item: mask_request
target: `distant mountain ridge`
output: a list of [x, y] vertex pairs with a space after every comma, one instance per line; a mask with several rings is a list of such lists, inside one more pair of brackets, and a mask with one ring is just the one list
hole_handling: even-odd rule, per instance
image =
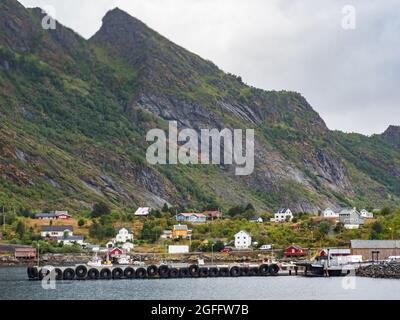
[[389, 127], [382, 135], [386, 141], [387, 141], [392, 144], [398, 149], [400, 149], [400, 126], [389, 126]]
[[[290, 207], [294, 211], [317, 211], [329, 207], [361, 205], [380, 206], [400, 203], [400, 157], [398, 127], [390, 127], [385, 134], [369, 137], [329, 130], [322, 119], [299, 93], [280, 91], [267, 91], [247, 86], [240, 77], [225, 73], [216, 66], [170, 41], [118, 8], [108, 12], [99, 31], [87, 41], [70, 29], [58, 24], [56, 30], [42, 30], [41, 25], [42, 13], [40, 9], [26, 9], [15, 0], [3, 0], [0, 4], [0, 125], [0, 201], [9, 202], [18, 207], [88, 207], [96, 201], [105, 201], [118, 208], [130, 208], [140, 205], [161, 206], [166, 202], [196, 209], [208, 206], [228, 208], [234, 205], [251, 203], [259, 210], [273, 211], [278, 207]], [[201, 128], [254, 128], [256, 132], [256, 168], [252, 176], [236, 177], [231, 166], [150, 166], [145, 160], [145, 133], [152, 128], [165, 128], [168, 120], [177, 120], [180, 127]]]

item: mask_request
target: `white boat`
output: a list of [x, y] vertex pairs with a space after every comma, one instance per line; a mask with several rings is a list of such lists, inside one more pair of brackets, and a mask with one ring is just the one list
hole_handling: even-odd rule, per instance
[[87, 262], [87, 265], [91, 267], [100, 267], [104, 264], [102, 264], [102, 260], [101, 258], [97, 256], [97, 252], [92, 258], [91, 260]]
[[118, 258], [118, 264], [123, 265], [127, 265], [131, 263], [131, 260], [129, 256], [127, 255], [120, 255]]

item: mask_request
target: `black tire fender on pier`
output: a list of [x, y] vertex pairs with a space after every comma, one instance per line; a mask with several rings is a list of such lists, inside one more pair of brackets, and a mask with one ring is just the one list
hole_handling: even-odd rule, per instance
[[32, 275], [34, 279], [37, 279], [39, 276], [38, 268], [37, 267], [33, 267], [32, 270]]
[[170, 278], [177, 278], [179, 275], [179, 270], [176, 268], [171, 268], [169, 274]]
[[61, 269], [59, 268], [55, 268], [54, 273], [55, 271], [55, 279], [58, 280], [62, 280], [63, 278], [63, 273]]
[[147, 272], [145, 268], [138, 268], [136, 271], [136, 278], [141, 279], [145, 279], [147, 276]]
[[112, 278], [115, 279], [120, 279], [123, 277], [123, 273], [124, 274], [122, 269], [118, 267], [112, 270]]
[[70, 268], [66, 268], [63, 272], [63, 280], [73, 280], [75, 276], [75, 272], [74, 269]]
[[135, 277], [135, 272], [133, 268], [131, 267], [127, 267], [124, 271], [124, 276], [129, 279], [131, 279]]
[[158, 269], [158, 273], [161, 278], [168, 278], [170, 273], [170, 270], [168, 266], [166, 265], [161, 265]]
[[209, 275], [209, 268], [205, 267], [201, 267], [199, 270], [199, 276], [202, 277], [208, 277]]
[[230, 274], [229, 268], [225, 267], [223, 267], [219, 269], [219, 276], [222, 277], [228, 277]]
[[197, 265], [193, 265], [189, 266], [189, 273], [191, 277], [198, 277], [199, 275], [199, 266]]
[[87, 274], [87, 270], [86, 266], [81, 265], [77, 267], [76, 266], [75, 273], [77, 278], [79, 279], [83, 279], [85, 278]]
[[212, 277], [217, 277], [219, 275], [219, 271], [217, 267], [213, 267], [209, 268], [209, 276]]
[[189, 277], [190, 273], [189, 275], [189, 269], [185, 267], [181, 268], [179, 270], [179, 275], [181, 278], [185, 278]]
[[266, 264], [262, 264], [259, 268], [259, 274], [262, 276], [267, 276], [269, 273], [269, 266]]
[[249, 276], [250, 274], [250, 269], [247, 267], [241, 267], [240, 270], [240, 275], [243, 276]]
[[95, 280], [99, 279], [100, 273], [98, 269], [93, 268], [88, 271], [88, 278], [91, 280]]
[[249, 270], [249, 276], [258, 276], [259, 274], [259, 268], [257, 267], [251, 267]]
[[276, 264], [271, 264], [269, 267], [269, 274], [274, 276], [277, 275], [280, 269], [278, 265]]
[[151, 278], [156, 277], [158, 273], [158, 269], [157, 266], [153, 265], [152, 265], [147, 268], [147, 274], [149, 278]]
[[101, 279], [105, 279], [107, 280], [111, 279], [112, 275], [111, 270], [108, 268], [103, 268], [100, 272], [100, 277]]
[[32, 267], [28, 267], [27, 270], [28, 277], [30, 280], [35, 279], [37, 278], [37, 274], [35, 277], [34, 270], [36, 268]]
[[237, 266], [233, 266], [230, 270], [230, 275], [233, 277], [238, 277], [240, 274], [240, 268]]

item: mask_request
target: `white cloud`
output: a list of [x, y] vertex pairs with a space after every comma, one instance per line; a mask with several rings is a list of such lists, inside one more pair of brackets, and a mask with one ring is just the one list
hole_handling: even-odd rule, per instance
[[[88, 38], [100, 28], [101, 19], [108, 10], [117, 6], [144, 22], [171, 40], [204, 57], [211, 60], [225, 70], [242, 76], [247, 83], [266, 89], [286, 89], [301, 92], [324, 118], [330, 128], [369, 134], [381, 132], [390, 124], [399, 124], [400, 114], [399, 102], [400, 93], [398, 89], [400, 60], [400, 44], [397, 33], [400, 28], [399, 4], [397, 0], [344, 1], [314, 0], [103, 0], [68, 1], [50, 0], [20, 0], [25, 6], [39, 6], [52, 5], [57, 9], [57, 20]], [[355, 30], [343, 30], [341, 26], [343, 6], [348, 4], [355, 6], [357, 15], [357, 26]]]

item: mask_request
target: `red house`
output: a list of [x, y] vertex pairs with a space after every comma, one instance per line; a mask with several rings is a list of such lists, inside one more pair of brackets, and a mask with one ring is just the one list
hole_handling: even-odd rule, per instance
[[220, 219], [222, 217], [222, 213], [219, 211], [206, 211], [202, 213], [209, 219]]
[[303, 249], [297, 246], [293, 245], [292, 245], [285, 250], [284, 255], [286, 257], [303, 257], [307, 255], [306, 250]]
[[109, 251], [109, 255], [110, 257], [122, 255], [123, 253], [122, 249], [118, 248], [114, 248]]
[[31, 259], [36, 258], [36, 249], [31, 247], [19, 247], [15, 248], [15, 252], [14, 252], [16, 260], [17, 259]]

